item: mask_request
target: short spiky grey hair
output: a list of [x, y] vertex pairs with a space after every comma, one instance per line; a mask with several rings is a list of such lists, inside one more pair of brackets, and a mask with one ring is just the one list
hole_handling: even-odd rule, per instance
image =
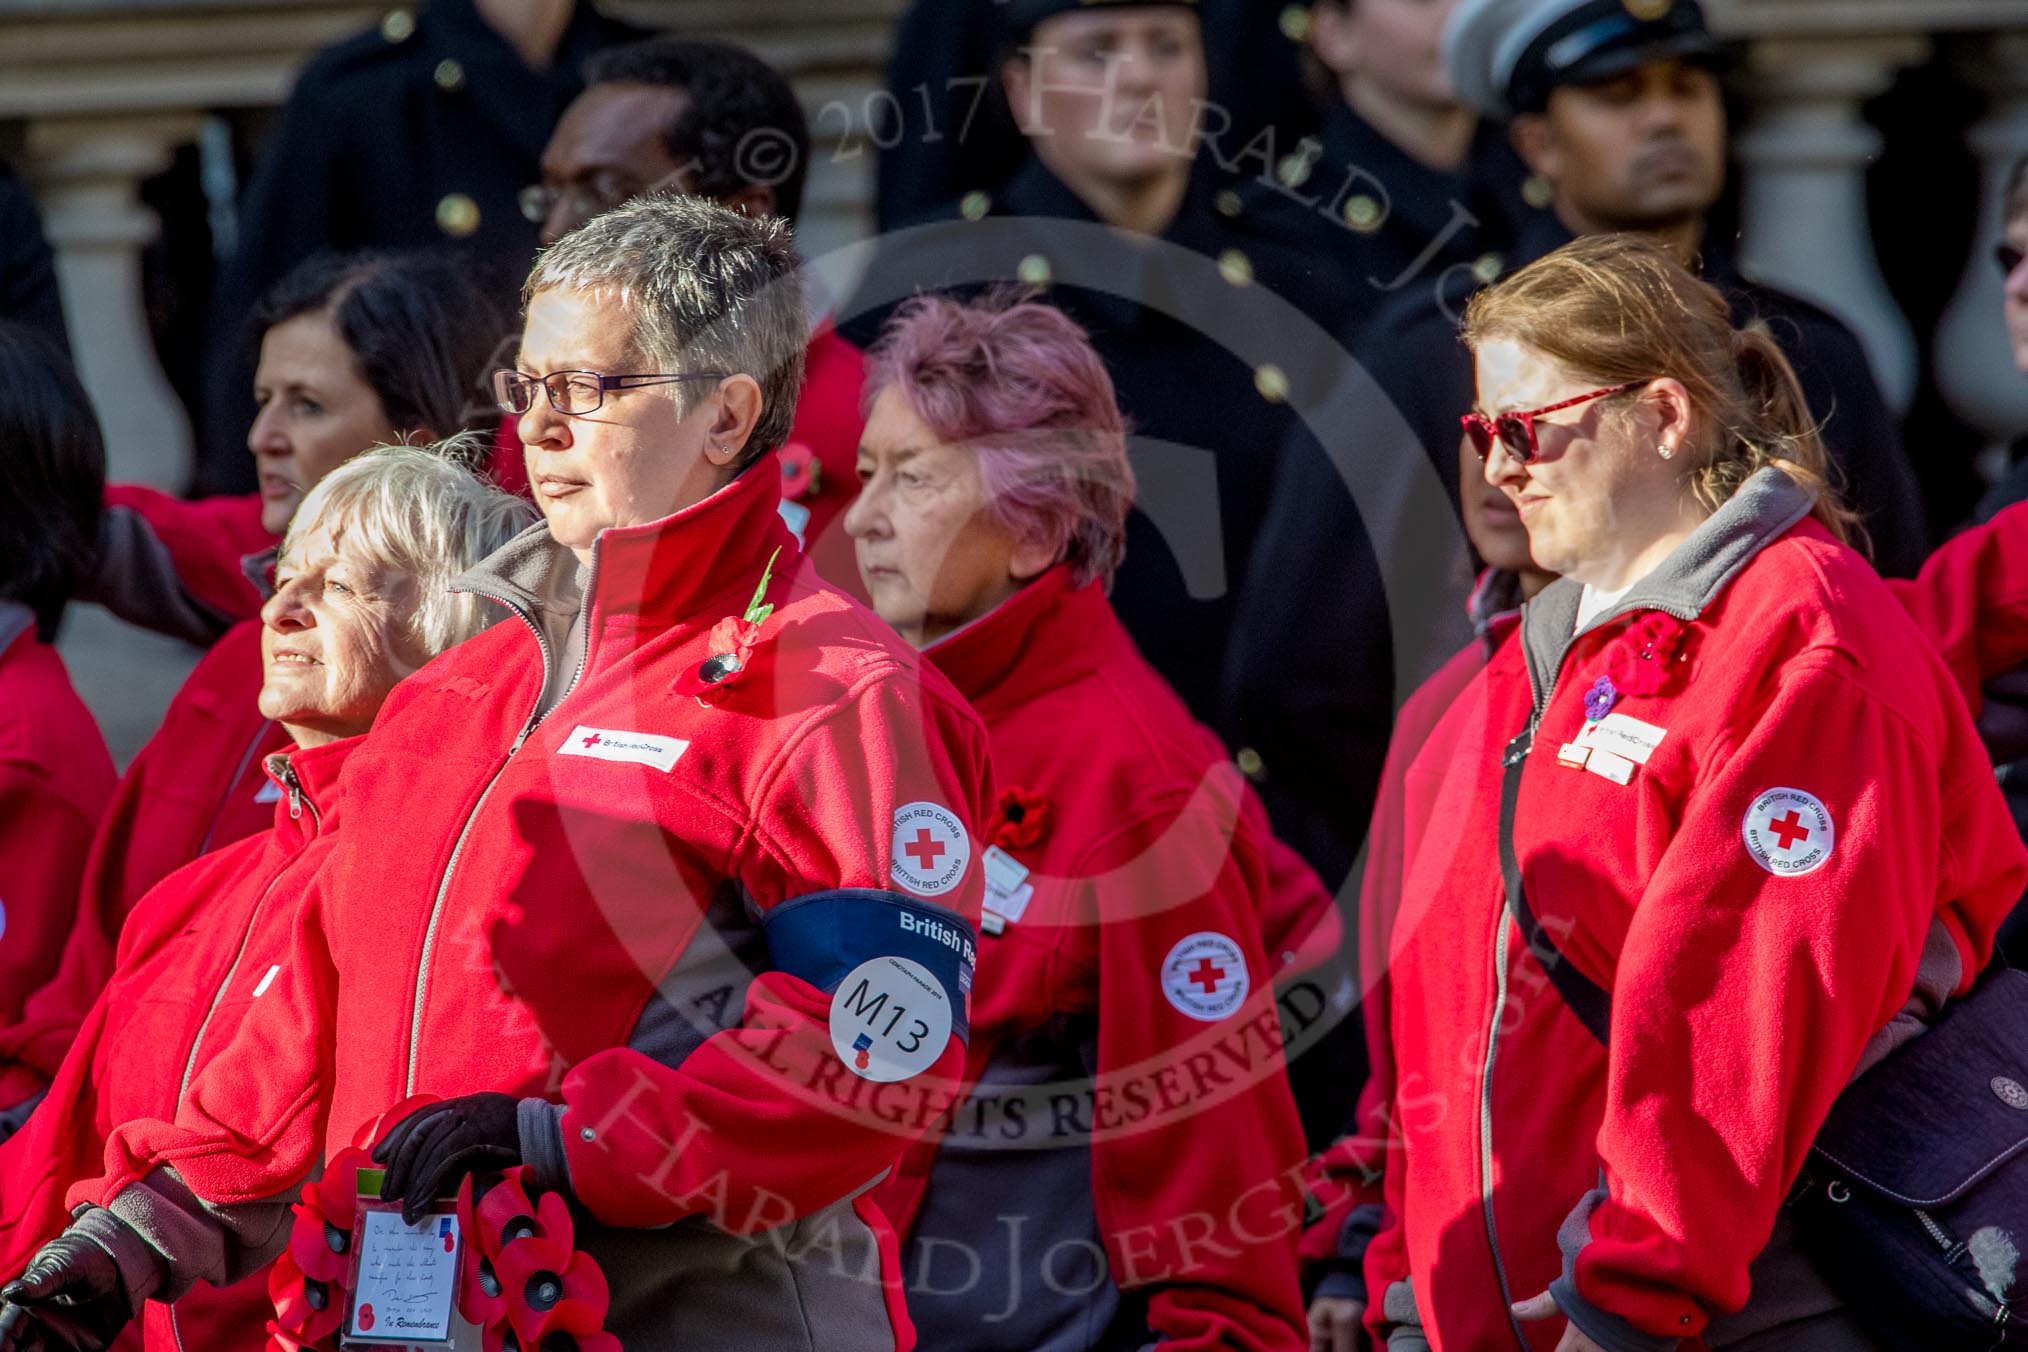
[[415, 578], [420, 602], [409, 627], [432, 657], [481, 632], [503, 611], [485, 605], [475, 594], [450, 592], [451, 581], [538, 520], [533, 505], [480, 479], [463, 464], [476, 441], [468, 436], [430, 447], [378, 446], [352, 458], [317, 483], [298, 506], [280, 547], [284, 556], [300, 534], [319, 525], [335, 525], [361, 542], [372, 559]]
[[[540, 254], [524, 287], [524, 304], [543, 291], [566, 290], [606, 296], [626, 310], [632, 325], [632, 345], [647, 370], [665, 373], [711, 370], [750, 375], [760, 386], [764, 408], [740, 461], [741, 466], [787, 442], [803, 377], [807, 331], [798, 258], [789, 225], [777, 218], [753, 218], [692, 195], [662, 195], [637, 199], [597, 216]], [[667, 386], [686, 416], [703, 393], [697, 382]]]

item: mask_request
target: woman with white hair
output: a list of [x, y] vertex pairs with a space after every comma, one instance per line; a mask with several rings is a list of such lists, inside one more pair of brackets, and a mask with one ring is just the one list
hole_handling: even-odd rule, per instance
[[[288, 728], [295, 748], [268, 756], [264, 769], [278, 790], [273, 829], [212, 853], [169, 875], [144, 896], [121, 933], [117, 968], [71, 1046], [44, 1101], [0, 1153], [0, 1249], [12, 1268], [65, 1226], [64, 1194], [73, 1184], [97, 1175], [108, 1130], [129, 1119], [173, 1116], [182, 1091], [269, 987], [288, 954], [309, 884], [327, 858], [338, 821], [340, 773], [392, 688], [431, 658], [481, 631], [496, 615], [475, 597], [448, 591], [450, 577], [491, 552], [534, 518], [528, 503], [481, 482], [440, 452], [385, 446], [348, 461], [309, 491], [282, 542], [274, 594], [263, 607], [261, 712]], [[253, 1278], [219, 1290], [206, 1286], [174, 1310], [151, 1304], [144, 1325], [147, 1347], [259, 1347], [270, 1310], [266, 1282]]]
[[[6, 1348], [48, 1345], [52, 1322], [86, 1310], [115, 1330], [144, 1297], [177, 1300], [194, 1280], [227, 1278], [277, 1243], [243, 1203], [280, 1201], [364, 1124], [403, 1114], [374, 1152], [411, 1223], [467, 1177], [525, 1164], [535, 1188], [573, 1201], [575, 1247], [603, 1271], [603, 1328], [630, 1350], [898, 1349], [910, 1336], [894, 1290], [892, 1232], [866, 1198], [962, 1071], [980, 886], [973, 842], [987, 780], [984, 729], [958, 695], [872, 614], [807, 569], [780, 514], [779, 448], [791, 423], [806, 343], [797, 257], [785, 226], [689, 197], [650, 197], [598, 216], [545, 251], [531, 275], [518, 364], [495, 377], [501, 404], [514, 413], [544, 525], [521, 534], [457, 582], [516, 616], [408, 681], [383, 709], [347, 777], [347, 822], [326, 869], [313, 958], [292, 959], [238, 1038], [195, 1082], [172, 1123], [134, 1123], [107, 1149], [113, 1166], [63, 1248], [45, 1248], [6, 1296], [31, 1310]], [[329, 996], [309, 998], [322, 1045], [279, 1013], [327, 958]]]

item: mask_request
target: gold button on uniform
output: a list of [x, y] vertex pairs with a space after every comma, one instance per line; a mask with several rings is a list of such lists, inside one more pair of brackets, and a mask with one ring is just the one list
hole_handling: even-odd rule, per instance
[[1249, 258], [1238, 249], [1229, 248], [1222, 252], [1218, 260], [1219, 271], [1226, 281], [1235, 286], [1245, 286], [1253, 280], [1253, 268]]
[[1276, 365], [1269, 363], [1256, 367], [1255, 382], [1257, 392], [1270, 403], [1279, 403], [1286, 399], [1288, 392], [1288, 380], [1284, 371]]
[[1347, 199], [1342, 210], [1342, 214], [1348, 226], [1359, 233], [1369, 233], [1378, 228], [1382, 220], [1383, 212], [1377, 200], [1367, 194], [1357, 194]]
[[462, 88], [465, 82], [465, 77], [461, 64], [454, 59], [446, 58], [438, 63], [433, 72], [434, 83], [441, 89], [447, 92], [453, 92]]
[[1310, 11], [1305, 5], [1293, 4], [1282, 9], [1279, 16], [1279, 27], [1284, 36], [1292, 42], [1302, 43], [1307, 40], [1310, 28]]
[[1650, 21], [1662, 18], [1669, 12], [1673, 4], [1673, 0], [1622, 0], [1628, 12], [1637, 19]]
[[1244, 211], [1244, 201], [1238, 192], [1228, 188], [1219, 190], [1214, 198], [1214, 207], [1221, 215], [1231, 218], [1238, 218]]
[[1242, 774], [1252, 781], [1258, 782], [1264, 776], [1264, 762], [1258, 751], [1250, 747], [1241, 747], [1236, 754], [1235, 762]]
[[1282, 158], [1277, 168], [1277, 176], [1284, 185], [1290, 188], [1299, 188], [1310, 176], [1313, 168], [1311, 156], [1303, 149]]
[[1040, 254], [1032, 254], [1023, 258], [1017, 266], [1017, 276], [1021, 282], [1033, 286], [1046, 286], [1051, 282], [1052, 272], [1048, 259]]
[[1545, 209], [1550, 205], [1552, 194], [1551, 186], [1545, 178], [1538, 174], [1531, 174], [1523, 182], [1521, 189], [1522, 196], [1527, 205], [1537, 209]]
[[399, 9], [389, 11], [383, 18], [380, 27], [381, 36], [389, 43], [399, 43], [405, 41], [413, 34], [415, 27], [415, 20], [410, 11]]
[[439, 229], [445, 234], [455, 238], [465, 238], [474, 233], [480, 224], [480, 209], [471, 197], [462, 193], [450, 193], [441, 198], [436, 208], [435, 217]]
[[990, 196], [986, 192], [974, 190], [965, 194], [960, 202], [960, 212], [963, 218], [969, 221], [977, 221], [986, 216], [991, 206]]
[[1480, 256], [1472, 265], [1472, 271], [1475, 277], [1483, 283], [1489, 284], [1498, 279], [1504, 268], [1504, 259], [1498, 253], [1487, 253]]

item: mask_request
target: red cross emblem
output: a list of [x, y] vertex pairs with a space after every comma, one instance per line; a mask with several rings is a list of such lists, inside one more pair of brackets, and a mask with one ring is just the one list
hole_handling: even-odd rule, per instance
[[926, 826], [919, 829], [915, 840], [904, 847], [904, 851], [914, 859], [919, 870], [926, 874], [933, 868], [936, 862], [947, 850], [947, 846], [936, 838]]
[[1215, 992], [1219, 982], [1226, 976], [1226, 970], [1216, 965], [1207, 957], [1200, 959], [1195, 970], [1187, 974], [1186, 979], [1198, 984], [1207, 996]]
[[582, 739], [584, 745], [588, 748], [597, 745], [601, 742], [601, 738], [600, 734], [594, 733]]
[[1785, 817], [1770, 821], [1768, 830], [1779, 839], [1780, 847], [1785, 851], [1793, 849], [1798, 841], [1807, 841], [1811, 833], [1803, 824], [1799, 813], [1793, 808], [1788, 811]]

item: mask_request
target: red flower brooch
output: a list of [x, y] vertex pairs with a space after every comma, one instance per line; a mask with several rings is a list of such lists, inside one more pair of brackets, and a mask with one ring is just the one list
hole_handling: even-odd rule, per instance
[[1683, 648], [1689, 625], [1666, 612], [1651, 611], [1630, 626], [1603, 652], [1603, 672], [1594, 681], [1585, 695], [1586, 718], [1594, 722], [1604, 719], [1623, 696], [1663, 694], [1679, 684], [1689, 655]]
[[999, 796], [995, 813], [987, 833], [989, 843], [1006, 851], [1035, 845], [1046, 832], [1050, 821], [1051, 807], [1044, 797], [1017, 786], [1005, 789]]
[[796, 501], [815, 496], [822, 488], [822, 464], [810, 446], [801, 442], [790, 442], [781, 449], [779, 456], [783, 476], [782, 493], [783, 500]]
[[751, 665], [751, 655], [761, 636], [761, 627], [774, 610], [773, 603], [764, 603], [765, 594], [771, 582], [773, 566], [780, 552], [779, 547], [771, 556], [749, 605], [741, 616], [726, 616], [714, 626], [707, 639], [707, 658], [677, 680], [675, 687], [677, 693], [695, 697], [706, 707], [717, 704], [726, 689], [739, 680]]

